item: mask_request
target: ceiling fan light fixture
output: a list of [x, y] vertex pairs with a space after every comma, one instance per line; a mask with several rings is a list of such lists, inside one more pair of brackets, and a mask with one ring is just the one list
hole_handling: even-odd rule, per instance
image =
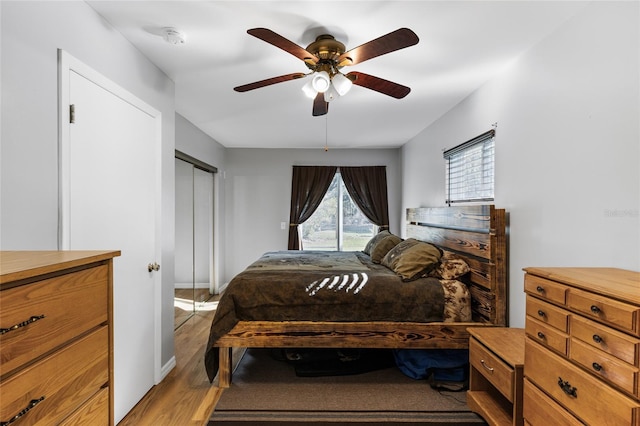
[[317, 92], [313, 87], [312, 80], [309, 80], [308, 82], [303, 85], [302, 90], [307, 97], [311, 99], [315, 98], [317, 94]]
[[323, 93], [329, 88], [331, 84], [331, 80], [328, 72], [324, 71], [317, 71], [313, 76], [311, 82], [313, 88], [318, 92]]
[[325, 102], [329, 102], [341, 96], [340, 95], [338, 91], [337, 91], [333, 84], [331, 84], [328, 89], [324, 92], [324, 98]]
[[340, 96], [343, 96], [348, 93], [351, 88], [353, 84], [351, 80], [343, 74], [338, 72], [333, 76], [332, 81], [332, 85]]

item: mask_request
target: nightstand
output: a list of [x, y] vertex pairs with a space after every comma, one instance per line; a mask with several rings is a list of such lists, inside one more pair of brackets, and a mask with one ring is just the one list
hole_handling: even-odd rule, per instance
[[523, 425], [523, 378], [525, 335], [524, 329], [497, 327], [475, 327], [467, 329], [470, 335], [469, 350], [470, 365], [469, 390], [467, 394], [467, 403], [472, 410], [483, 417], [485, 421], [491, 425]]

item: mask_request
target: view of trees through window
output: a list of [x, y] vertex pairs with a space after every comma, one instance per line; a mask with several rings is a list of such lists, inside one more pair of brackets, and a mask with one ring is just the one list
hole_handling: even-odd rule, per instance
[[301, 225], [303, 250], [346, 251], [356, 251], [363, 250], [368, 241], [373, 237], [375, 226], [360, 210], [352, 200], [342, 180], [340, 173], [336, 173], [330, 186], [318, 209], [313, 213], [312, 217]]

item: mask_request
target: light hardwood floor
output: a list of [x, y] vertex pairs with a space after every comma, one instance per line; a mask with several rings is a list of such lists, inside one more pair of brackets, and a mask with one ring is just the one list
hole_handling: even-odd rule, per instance
[[204, 366], [204, 351], [208, 336], [210, 324], [215, 310], [200, 310], [175, 331], [175, 346], [176, 366], [161, 383], [152, 388], [147, 394], [118, 425], [123, 426], [138, 426], [142, 425], [167, 426], [196, 426], [206, 425], [211, 414], [220, 397], [222, 390], [216, 386], [209, 383]]
[[195, 308], [198, 309], [203, 305], [209, 301], [215, 300], [219, 300], [219, 295], [211, 295], [208, 289], [175, 289], [174, 294], [174, 328], [176, 329], [184, 323], [193, 313], [195, 302]]

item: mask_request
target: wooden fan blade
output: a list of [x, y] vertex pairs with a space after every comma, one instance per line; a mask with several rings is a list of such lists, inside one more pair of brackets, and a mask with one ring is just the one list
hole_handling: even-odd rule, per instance
[[419, 40], [416, 34], [411, 30], [407, 28], [401, 28], [397, 30], [370, 41], [364, 44], [354, 48], [342, 54], [336, 61], [339, 66], [345, 66], [357, 64], [373, 58], [379, 56], [417, 44]]
[[359, 72], [350, 72], [346, 76], [351, 79], [354, 85], [361, 86], [398, 99], [404, 98], [412, 90], [408, 87], [377, 77]]
[[314, 100], [313, 104], [313, 108], [312, 115], [315, 116], [319, 116], [327, 114], [328, 112], [329, 103], [324, 100], [324, 93], [318, 93]]
[[304, 61], [313, 65], [319, 61], [319, 58], [314, 55], [303, 48], [271, 30], [264, 28], [254, 28], [248, 30], [247, 33], [279, 48]]
[[244, 92], [267, 86], [271, 85], [304, 77], [307, 75], [303, 73], [292, 73], [290, 74], [284, 75], [250, 83], [245, 85], [235, 87], [234, 90], [238, 92]]

